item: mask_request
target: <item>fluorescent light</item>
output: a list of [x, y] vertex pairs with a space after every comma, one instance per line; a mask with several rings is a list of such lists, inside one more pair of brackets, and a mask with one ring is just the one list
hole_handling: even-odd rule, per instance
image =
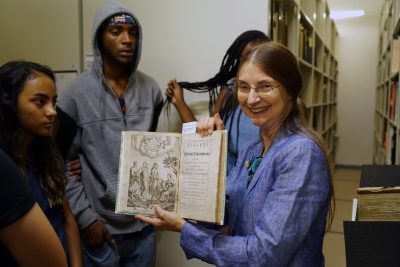
[[330, 14], [330, 17], [335, 20], [340, 20], [357, 17], [363, 16], [365, 14], [364, 10], [332, 10]]

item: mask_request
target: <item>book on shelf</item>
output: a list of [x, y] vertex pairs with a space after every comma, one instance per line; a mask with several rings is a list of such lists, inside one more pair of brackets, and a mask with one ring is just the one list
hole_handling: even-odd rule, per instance
[[306, 29], [304, 28], [303, 24], [300, 23], [299, 26], [299, 54], [298, 54], [300, 58], [304, 59], [304, 51], [305, 43], [304, 45], [305, 39], [305, 33]]
[[388, 133], [388, 142], [386, 159], [386, 163], [389, 164], [395, 164], [396, 154], [396, 141], [397, 139], [396, 130], [393, 126], [389, 126]]
[[391, 86], [390, 98], [389, 105], [389, 117], [392, 121], [395, 117], [396, 101], [396, 100], [397, 82], [393, 82]]
[[327, 103], [328, 101], [328, 80], [325, 78], [323, 78], [322, 91], [322, 103]]
[[388, 136], [387, 131], [387, 123], [385, 118], [383, 121], [383, 126], [382, 130], [383, 129], [381, 133], [379, 134], [383, 134], [381, 141], [382, 139], [382, 147], [386, 154], [387, 144], [387, 134]]
[[227, 133], [224, 129], [213, 132], [210, 136], [203, 137], [197, 133], [167, 133], [126, 131], [122, 132], [122, 137], [119, 168], [117, 196], [115, 212], [123, 214], [138, 214], [148, 216], [154, 216], [154, 205], [158, 204], [164, 209], [174, 212], [184, 218], [213, 223], [222, 224], [224, 219], [225, 199], [225, 189], [227, 146]]
[[306, 24], [301, 21], [300, 20], [299, 27], [299, 57], [311, 64], [313, 64], [312, 54], [313, 44], [312, 32], [312, 28], [309, 28]]
[[383, 97], [382, 102], [383, 102], [382, 106], [383, 108], [382, 112], [385, 114], [387, 114], [389, 105], [389, 91], [390, 93], [389, 89], [389, 85], [387, 84], [385, 84], [383, 88]]
[[390, 124], [386, 129], [386, 144], [385, 148], [386, 160], [385, 160], [387, 164], [390, 164], [391, 159], [392, 143], [393, 139], [392, 137], [395, 132], [392, 126]]
[[272, 6], [272, 38], [274, 42], [277, 42], [282, 44], [286, 46], [288, 45], [288, 29], [287, 12], [283, 2], [281, 1], [273, 1]]
[[313, 48], [313, 40], [312, 33], [313, 32], [309, 31], [306, 43], [307, 44], [306, 51], [306, 55], [305, 60], [309, 62], [311, 64], [313, 64], [313, 56], [312, 52]]
[[391, 69], [390, 67], [391, 73], [389, 74], [393, 75], [396, 73], [398, 73], [400, 69], [400, 40], [396, 39], [394, 39], [393, 41], [392, 39], [391, 56]]
[[357, 215], [359, 221], [400, 221], [400, 186], [395, 186], [391, 187], [361, 187], [357, 189], [358, 209]]
[[320, 86], [319, 87], [320, 80], [320, 76], [315, 74], [313, 80], [312, 88], [313, 104], [319, 104], [319, 100]]
[[279, 42], [279, 32], [278, 28], [279, 22], [279, 13], [278, 11], [274, 11], [272, 15], [272, 37], [274, 42]]

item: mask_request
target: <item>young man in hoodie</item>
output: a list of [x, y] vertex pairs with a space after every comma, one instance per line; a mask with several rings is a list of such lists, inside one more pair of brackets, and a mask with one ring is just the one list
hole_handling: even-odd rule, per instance
[[[137, 70], [141, 54], [142, 38], [142, 29], [138, 20], [131, 11], [116, 1], [108, 1], [96, 14], [92, 31], [92, 41], [94, 61], [90, 69], [82, 74], [66, 88], [62, 92], [58, 106], [61, 113], [58, 141], [64, 142], [61, 150], [68, 151], [68, 157], [72, 159], [80, 155], [82, 170], [82, 180], [72, 176], [68, 177], [67, 192], [71, 207], [79, 224], [83, 241], [85, 266], [154, 266], [156, 245], [155, 230], [150, 226], [138, 221], [132, 220], [132, 216], [114, 214], [118, 173], [121, 134], [122, 130], [155, 131], [163, 103], [162, 93], [156, 82], [149, 76]], [[63, 135], [74, 132], [72, 145], [67, 144]], [[77, 127], [75, 132], [71, 127], [75, 123]]]

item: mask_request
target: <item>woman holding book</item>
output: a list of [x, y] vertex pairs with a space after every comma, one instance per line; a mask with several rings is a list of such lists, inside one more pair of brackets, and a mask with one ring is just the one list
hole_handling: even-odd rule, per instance
[[[327, 217], [331, 223], [334, 208], [330, 204], [333, 198], [332, 183], [327, 156], [326, 145], [322, 139], [307, 123], [300, 114], [298, 105], [296, 100], [302, 86], [302, 80], [297, 61], [294, 55], [283, 46], [271, 42], [259, 45], [243, 59], [239, 67], [235, 89], [235, 94], [241, 109], [260, 130], [261, 134], [259, 138], [247, 144], [239, 155], [236, 165], [227, 178], [225, 220], [228, 227], [228, 234], [187, 221], [173, 213], [156, 206], [154, 218], [139, 216], [135, 217], [160, 229], [181, 232], [180, 243], [188, 259], [197, 258], [219, 266], [324, 266], [324, 260], [322, 252], [323, 237], [327, 228]], [[214, 117], [201, 120], [196, 128], [203, 135], [209, 134], [215, 129], [223, 129], [225, 125], [217, 113]]]
[[0, 147], [14, 162], [24, 176], [27, 186], [31, 189], [36, 200], [54, 229], [65, 250], [70, 266], [82, 266], [80, 242], [79, 233], [75, 219], [72, 213], [65, 195], [65, 177], [61, 159], [56, 149], [52, 135], [54, 122], [57, 114], [55, 109], [55, 105], [57, 97], [54, 73], [48, 68], [33, 62], [19, 61], [12, 61], [0, 67]]

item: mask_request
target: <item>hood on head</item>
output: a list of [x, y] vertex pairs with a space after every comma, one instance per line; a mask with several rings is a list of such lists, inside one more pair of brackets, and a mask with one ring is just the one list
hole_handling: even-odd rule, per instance
[[140, 60], [142, 43], [142, 29], [139, 21], [132, 12], [124, 4], [119, 1], [115, 0], [108, 0], [104, 5], [100, 7], [95, 16], [92, 29], [92, 47], [94, 59], [93, 63], [97, 73], [102, 72], [102, 63], [101, 54], [99, 46], [97, 42], [97, 34], [101, 26], [105, 20], [114, 15], [122, 13], [128, 14], [133, 17], [137, 26], [138, 31], [137, 42], [134, 60], [133, 59], [132, 66], [133, 64], [132, 72], [136, 71], [138, 65]]

